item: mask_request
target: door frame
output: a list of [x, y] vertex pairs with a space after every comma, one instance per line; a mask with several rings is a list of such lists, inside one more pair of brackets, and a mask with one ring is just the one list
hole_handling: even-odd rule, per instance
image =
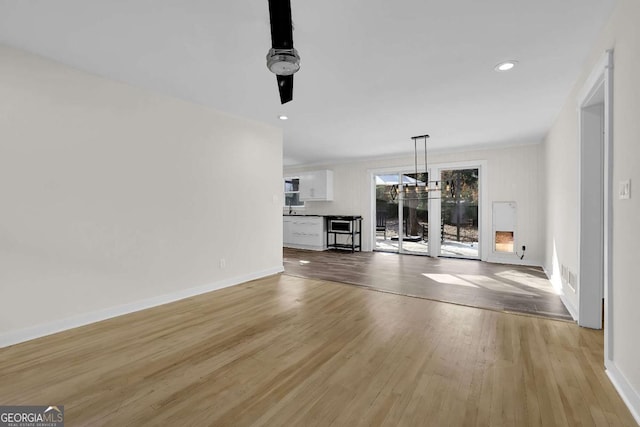
[[[579, 128], [578, 197], [578, 278], [577, 282], [578, 310], [578, 322], [580, 326], [602, 329], [602, 298], [604, 298], [604, 346], [605, 366], [613, 357], [613, 329], [612, 291], [613, 285], [611, 269], [612, 263], [612, 207], [613, 193], [612, 189], [613, 109], [613, 50], [607, 50], [596, 66], [584, 85], [578, 99]], [[588, 280], [589, 274], [590, 256], [594, 256], [593, 247], [594, 240], [584, 227], [586, 222], [583, 218], [584, 207], [590, 200], [590, 185], [583, 174], [584, 162], [594, 155], [593, 142], [589, 137], [595, 124], [594, 117], [589, 113], [590, 107], [603, 104], [601, 129], [603, 134], [600, 150], [601, 174], [596, 177], [602, 185], [602, 218], [600, 226], [602, 230], [602, 245], [595, 253], [602, 261], [602, 282], [595, 280]]]

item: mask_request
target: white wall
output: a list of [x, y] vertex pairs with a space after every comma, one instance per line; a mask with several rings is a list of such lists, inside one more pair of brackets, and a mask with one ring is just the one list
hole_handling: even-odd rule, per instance
[[272, 273], [282, 269], [281, 191], [282, 135], [279, 129], [216, 112], [211, 109], [155, 94], [93, 76], [23, 52], [0, 46], [0, 346], [128, 311]]
[[[485, 187], [489, 208], [493, 201], [516, 201], [518, 206], [517, 231], [519, 246], [526, 245], [527, 249], [525, 258], [522, 262], [533, 265], [542, 265], [544, 246], [542, 236], [543, 218], [541, 191], [543, 187], [542, 174], [542, 158], [541, 143], [508, 147], [469, 151], [429, 152], [429, 166], [441, 164], [451, 164], [459, 162], [485, 162], [487, 181]], [[294, 175], [304, 170], [329, 169], [334, 170], [334, 200], [330, 202], [306, 202], [305, 213], [328, 215], [362, 215], [364, 219], [363, 224], [363, 250], [372, 250], [371, 192], [370, 171], [392, 168], [405, 169], [410, 171], [414, 169], [414, 157], [369, 160], [360, 162], [309, 166], [305, 167], [289, 167], [284, 170], [284, 175]], [[485, 253], [483, 258], [491, 258], [495, 261], [520, 263], [521, 261], [513, 254], [501, 258], [491, 257], [491, 253]], [[483, 222], [488, 230], [487, 237], [491, 238], [491, 218], [489, 209]], [[407, 145], [412, 144], [408, 138]]]
[[[607, 49], [614, 49], [613, 90], [613, 198], [612, 263], [613, 323], [604, 327], [610, 329], [613, 351], [607, 364], [608, 371], [640, 423], [640, 341], [637, 328], [640, 323], [640, 311], [637, 307], [640, 300], [637, 263], [640, 258], [640, 229], [637, 222], [640, 217], [640, 192], [632, 192], [631, 200], [620, 200], [616, 197], [619, 181], [631, 178], [632, 186], [640, 184], [640, 74], [640, 6], [638, 0], [620, 0], [612, 16], [594, 46], [582, 73], [544, 144], [547, 167], [547, 215], [545, 265], [555, 283], [560, 283], [558, 266], [564, 264], [574, 272], [578, 272], [578, 165], [579, 159], [578, 120], [578, 96], [590, 74]], [[576, 295], [567, 285], [562, 286], [567, 298], [577, 305]]]

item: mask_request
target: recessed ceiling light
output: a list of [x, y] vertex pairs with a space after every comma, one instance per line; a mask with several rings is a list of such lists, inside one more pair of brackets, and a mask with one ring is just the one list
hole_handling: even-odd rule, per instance
[[514, 68], [518, 63], [518, 61], [512, 60], [508, 60], [510, 61], [505, 61], [500, 63], [495, 66], [495, 70], [498, 71], [502, 72], [504, 71], [508, 71]]
[[278, 116], [279, 119], [285, 121], [283, 120], [288, 120], [288, 116], [284, 115], [282, 115]]

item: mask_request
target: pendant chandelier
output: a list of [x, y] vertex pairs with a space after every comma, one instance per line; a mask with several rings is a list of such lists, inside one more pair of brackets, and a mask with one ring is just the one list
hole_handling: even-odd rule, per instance
[[[421, 200], [435, 198], [440, 198], [440, 180], [429, 180], [427, 148], [427, 140], [430, 136], [426, 134], [412, 137], [411, 138], [414, 144], [414, 165], [415, 179], [413, 183], [402, 185], [405, 193], [405, 199], [409, 199], [416, 198]], [[424, 180], [418, 180], [418, 152], [417, 147], [419, 139], [423, 141], [424, 153]]]
[[[408, 182], [404, 182], [404, 175], [401, 184], [390, 185], [388, 190], [391, 201], [395, 202], [402, 188], [404, 200], [413, 200], [417, 199], [421, 200], [436, 199], [441, 199], [443, 191], [450, 194], [451, 198], [456, 198], [456, 186], [454, 181], [429, 180], [427, 146], [427, 140], [431, 137], [427, 134], [411, 137], [414, 144], [414, 177], [412, 183], [410, 177], [407, 176]], [[417, 148], [419, 139], [422, 140], [424, 152], [424, 180], [418, 180], [418, 169], [419, 157]]]

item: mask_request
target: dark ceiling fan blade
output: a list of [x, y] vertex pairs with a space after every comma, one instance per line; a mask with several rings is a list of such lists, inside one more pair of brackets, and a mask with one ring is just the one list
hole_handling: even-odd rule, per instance
[[299, 70], [300, 66], [300, 57], [293, 45], [293, 32], [290, 0], [268, 0], [269, 8], [272, 46], [267, 55], [267, 66], [272, 73], [276, 74], [281, 103], [284, 104], [292, 100], [293, 96], [293, 74]]
[[277, 75], [278, 88], [280, 94], [281, 104], [284, 104], [292, 100], [293, 96], [293, 75], [288, 75], [284, 76], [280, 75]]
[[293, 39], [292, 28], [291, 7], [290, 0], [269, 0], [269, 7], [271, 31], [272, 47], [276, 49], [293, 49]]

